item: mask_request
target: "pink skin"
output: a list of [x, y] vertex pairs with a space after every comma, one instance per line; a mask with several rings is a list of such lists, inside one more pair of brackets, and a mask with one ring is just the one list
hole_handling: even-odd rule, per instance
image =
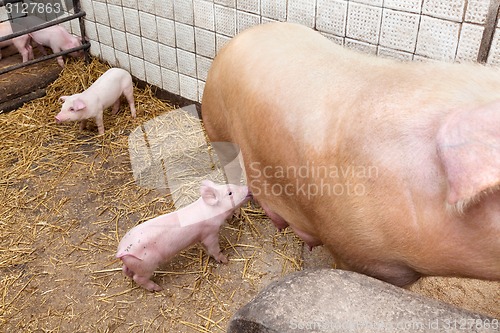
[[[59, 25], [55, 25], [41, 30], [30, 33], [30, 35], [35, 42], [39, 45], [50, 47], [54, 54], [55, 53], [59, 52], [83, 45], [81, 39], [69, 33], [64, 27]], [[78, 51], [76, 52], [69, 53], [70, 56], [77, 57], [83, 57], [83, 51]], [[64, 61], [62, 56], [57, 57], [57, 61], [61, 67], [64, 67]], [[44, 55], [45, 51], [43, 48], [39, 48]]]
[[[13, 44], [21, 55], [22, 57], [22, 61], [25, 62], [34, 59], [32, 47], [30, 43], [31, 39], [29, 35], [27, 34], [6, 41], [0, 42], [0, 48], [8, 46]], [[0, 36], [6, 36], [12, 34], [13, 32], [11, 23], [7, 22], [2, 22], [0, 25]], [[0, 60], [2, 57], [0, 51]]]
[[[242, 157], [248, 184], [255, 198], [280, 228], [287, 224], [311, 246], [323, 242], [341, 266], [401, 286], [406, 285], [425, 275], [455, 276], [495, 280], [500, 280], [500, 69], [492, 66], [430, 62], [401, 62], [363, 54], [338, 46], [310, 28], [292, 23], [273, 23], [251, 27], [234, 38], [216, 55], [207, 78], [202, 103], [203, 121], [211, 142], [230, 142], [238, 147]], [[223, 160], [230, 160], [234, 154], [228, 154]]]
[[[317, 238], [297, 228], [292, 226], [292, 229], [298, 237], [304, 241], [308, 245], [310, 252], [315, 246], [319, 246], [323, 244], [320, 239]], [[290, 225], [279, 215], [270, 210], [271, 209], [264, 204], [261, 205], [264, 210], [266, 214], [271, 220], [277, 229], [281, 231]]]
[[60, 99], [63, 103], [61, 110], [55, 117], [56, 122], [77, 121], [81, 121], [80, 129], [84, 129], [86, 125], [86, 119], [95, 118], [98, 129], [100, 135], [104, 134], [103, 115], [103, 110], [112, 105], [112, 114], [116, 114], [120, 106], [120, 97], [123, 93], [129, 104], [132, 116], [136, 118], [136, 111], [134, 103], [132, 78], [128, 72], [122, 69], [116, 68], [112, 68], [107, 71], [100, 77], [84, 92], [68, 96], [61, 96]]
[[163, 289], [150, 279], [159, 264], [169, 262], [176, 254], [194, 244], [200, 242], [217, 262], [228, 263], [227, 257], [221, 251], [219, 244], [219, 230], [223, 223], [243, 204], [250, 200], [251, 196], [246, 186], [228, 185], [217, 185], [210, 181], [204, 180], [200, 188], [201, 198], [189, 205], [177, 211], [159, 216], [136, 226], [127, 233], [120, 242], [116, 256], [123, 261], [123, 273], [134, 280], [140, 286], [150, 291], [159, 291]]

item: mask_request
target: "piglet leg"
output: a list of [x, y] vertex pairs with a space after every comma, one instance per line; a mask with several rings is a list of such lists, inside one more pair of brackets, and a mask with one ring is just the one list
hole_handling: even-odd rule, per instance
[[148, 277], [139, 275], [140, 274], [134, 274], [133, 279], [137, 284], [146, 289], [149, 291], [160, 291], [163, 289], [159, 285], [154, 282]]
[[208, 253], [215, 259], [219, 262], [226, 264], [228, 263], [228, 259], [225, 255], [221, 253], [221, 250], [219, 244], [219, 238], [217, 232], [216, 234], [212, 234], [203, 239], [201, 242], [205, 247]]
[[120, 98], [118, 98], [115, 102], [112, 107], [112, 113], [113, 115], [117, 113], [118, 113], [120, 106]]
[[103, 135], [104, 134], [104, 130], [103, 119], [102, 110], [101, 113], [95, 117], [99, 135]]
[[131, 255], [126, 255], [121, 258], [124, 264], [122, 270], [125, 275], [132, 278], [137, 284], [149, 291], [160, 291], [163, 289], [161, 287], [150, 279], [154, 272], [155, 267], [155, 263], [146, 262]]
[[87, 120], [85, 119], [83, 120], [81, 120], [80, 125], [80, 130], [82, 130], [86, 129]]
[[123, 94], [126, 98], [128, 103], [129, 103], [130, 108], [132, 117], [135, 118], [136, 116], [136, 111], [134, 102], [133, 91], [133, 86], [130, 86], [125, 88]]

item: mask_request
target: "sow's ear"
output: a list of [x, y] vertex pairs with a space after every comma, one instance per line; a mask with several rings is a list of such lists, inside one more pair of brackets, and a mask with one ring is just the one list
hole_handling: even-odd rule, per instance
[[457, 111], [449, 115], [440, 128], [437, 135], [437, 150], [447, 176], [448, 188], [447, 199], [448, 203], [460, 209], [465, 207], [479, 197], [483, 191], [491, 190], [500, 184], [500, 101], [475, 109]]
[[212, 206], [216, 205], [219, 201], [218, 193], [217, 189], [212, 181], [207, 180], [203, 180], [201, 184], [200, 193], [202, 198], [205, 203], [211, 206]]

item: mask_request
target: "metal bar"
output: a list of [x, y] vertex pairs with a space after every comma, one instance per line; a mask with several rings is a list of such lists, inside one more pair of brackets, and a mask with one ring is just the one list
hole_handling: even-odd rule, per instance
[[500, 5], [500, 0], [491, 0], [490, 3], [488, 12], [481, 41], [480, 46], [478, 53], [477, 60], [480, 63], [486, 63], [488, 58], [492, 43], [494, 34], [498, 21], [498, 17]]
[[[82, 43], [87, 41], [86, 36], [85, 26], [84, 22], [83, 17], [81, 17], [77, 20], [79, 20], [80, 31], [81, 35], [81, 39]], [[73, 0], [73, 4], [74, 12], [76, 13], [80, 13], [81, 9], [80, 0]], [[88, 52], [84, 52], [85, 60], [87, 64], [90, 63], [90, 52], [86, 51]]]
[[79, 18], [84, 16], [87, 14], [83, 11], [76, 13], [62, 18], [45, 23], [42, 24], [31, 28], [5, 36], [0, 37], [0, 42], [7, 40], [36, 31], [65, 22], [71, 20], [75, 18]]
[[80, 46], [52, 54], [48, 55], [32, 60], [22, 63], [7, 67], [0, 70], [0, 75], [21, 68], [34, 64], [47, 60], [55, 58], [59, 56], [63, 55], [84, 49], [86, 49], [90, 48], [90, 44], [91, 43], [87, 42]]

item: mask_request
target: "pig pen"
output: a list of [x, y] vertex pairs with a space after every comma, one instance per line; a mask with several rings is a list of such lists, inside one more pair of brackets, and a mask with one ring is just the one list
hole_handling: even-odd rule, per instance
[[[181, 253], [171, 262], [159, 268], [154, 280], [164, 288], [163, 292], [151, 293], [140, 288], [121, 273], [121, 262], [114, 257], [118, 243], [127, 230], [146, 220], [175, 209], [168, 189], [147, 188], [136, 183], [131, 167], [128, 139], [132, 131], [149, 120], [172, 111], [173, 107], [155, 97], [150, 86], [135, 90], [137, 118], [133, 119], [125, 102], [117, 116], [112, 116], [108, 109], [104, 116], [105, 134], [99, 137], [95, 126], [81, 132], [77, 123], [56, 124], [53, 117], [60, 109], [59, 96], [73, 94], [86, 88], [109, 67], [95, 60], [87, 66], [81, 61], [68, 63], [58, 79], [47, 88], [47, 95], [31, 102], [12, 112], [1, 115], [0, 153], [1, 169], [0, 191], [2, 198], [0, 215], [0, 332], [133, 332], [146, 331], [175, 332], [224, 332], [231, 315], [271, 281], [301, 268], [301, 242], [290, 232], [278, 232], [257, 208], [250, 205], [221, 229], [221, 248], [230, 260], [228, 265], [218, 264], [198, 245]], [[181, 140], [185, 133], [179, 133], [170, 140]], [[182, 140], [176, 144], [182, 148]]]
[[[305, 268], [332, 267], [333, 261], [323, 248], [319, 247], [309, 252], [290, 230], [278, 232], [259, 208], [248, 205], [221, 230], [221, 248], [230, 260], [228, 265], [217, 264], [199, 245], [188, 249], [160, 268], [153, 279], [165, 289], [157, 293], [151, 293], [140, 288], [121, 273], [121, 262], [114, 257], [119, 240], [132, 227], [153, 217], [176, 209], [169, 190], [135, 181], [129, 146], [130, 135], [139, 128], [148, 134], [146, 123], [174, 111], [175, 107], [154, 97], [153, 87], [135, 88], [137, 119], [132, 119], [125, 102], [117, 116], [112, 116], [108, 110], [104, 116], [105, 135], [98, 136], [95, 126], [81, 132], [77, 123], [55, 124], [54, 116], [60, 108], [59, 96], [73, 94], [86, 88], [109, 67], [95, 59], [88, 66], [81, 62], [70, 62], [55, 82], [48, 87], [46, 96], [28, 103], [17, 110], [0, 116], [0, 160], [1, 166], [0, 191], [3, 197], [0, 213], [0, 331], [11, 332], [224, 332], [232, 314], [268, 284], [291, 272]], [[423, 279], [410, 288], [415, 291], [478, 312], [500, 318], [500, 283], [446, 278]], [[190, 143], [181, 139], [189, 136], [183, 118], [176, 118], [179, 124], [177, 133], [167, 136], [181, 153]], [[207, 167], [194, 161], [192, 170]], [[192, 184], [191, 191], [196, 192], [196, 184]]]

